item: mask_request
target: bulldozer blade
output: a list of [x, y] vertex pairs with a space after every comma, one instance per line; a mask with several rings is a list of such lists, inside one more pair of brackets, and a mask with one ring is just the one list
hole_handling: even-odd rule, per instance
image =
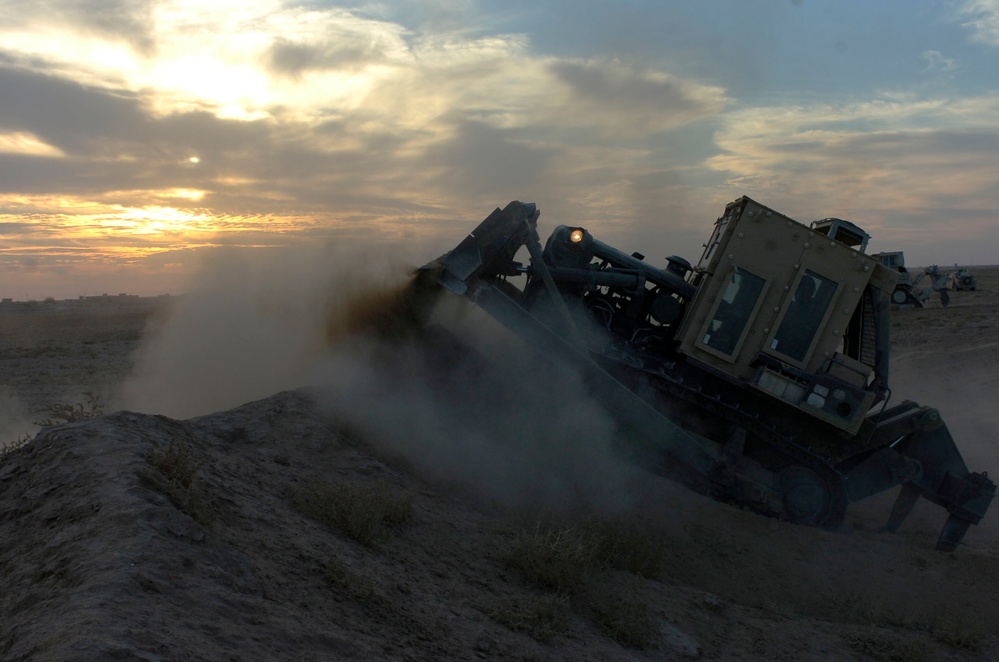
[[942, 552], [953, 552], [962, 541], [972, 522], [951, 514], [948, 518], [939, 537], [936, 549]]
[[439, 283], [456, 294], [464, 295], [470, 283], [484, 276], [503, 275], [512, 275], [516, 274], [514, 258], [518, 249], [532, 240], [538, 242], [535, 228], [539, 212], [534, 204], [512, 201], [502, 211], [498, 208], [478, 225], [458, 246], [440, 259], [439, 263], [442, 270], [439, 277]]

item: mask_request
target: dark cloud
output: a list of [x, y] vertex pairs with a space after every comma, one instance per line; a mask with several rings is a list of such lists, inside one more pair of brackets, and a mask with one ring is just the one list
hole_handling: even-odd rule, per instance
[[545, 148], [519, 140], [516, 132], [500, 129], [479, 122], [465, 121], [459, 123], [453, 137], [429, 149], [419, 165], [433, 172], [433, 182], [444, 190], [461, 191], [465, 199], [502, 200], [519, 196], [524, 192], [535, 191], [542, 187], [548, 162], [555, 152], [553, 148]]
[[41, 237], [47, 242], [62, 242], [59, 238], [61, 228], [58, 222], [45, 214], [26, 214], [20, 211], [8, 211], [0, 208], [0, 213], [8, 218], [12, 217], [29, 218], [31, 223], [15, 223], [6, 221], [0, 222], [0, 236], [5, 236], [14, 243], [20, 242], [32, 245], [32, 242]]
[[0, 88], [4, 91], [0, 98], [0, 130], [33, 132], [47, 142], [68, 152], [79, 151], [83, 145], [114, 135], [137, 135], [144, 119], [137, 99], [118, 92], [87, 87], [52, 76], [48, 76], [10, 68], [0, 68]]
[[655, 78], [620, 69], [569, 62], [558, 62], [551, 65], [551, 70], [561, 80], [571, 86], [577, 96], [607, 105], [620, 104], [633, 109], [637, 106], [656, 110], [663, 113], [676, 112], [685, 113], [701, 105], [690, 97], [676, 80], [666, 77]]
[[[32, 232], [32, 229], [28, 226], [22, 223], [16, 223], [0, 222], [0, 236], [11, 235], [24, 235]], [[2, 209], [0, 209], [0, 213], [2, 213]]]
[[[908, 157], [914, 154], [923, 154], [925, 163], [938, 163], [942, 160], [952, 160], [956, 163], [983, 156], [991, 157], [999, 151], [999, 132], [983, 130], [956, 130], [940, 129], [928, 132], [914, 129], [908, 130], [897, 129], [889, 131], [857, 133], [849, 136], [836, 136], [835, 142], [821, 143], [800, 143], [810, 151], [823, 150], [823, 156], [842, 158], [855, 165], [860, 158], [869, 164], [874, 162], [905, 169], [917, 167]], [[792, 151], [799, 144], [775, 146], [784, 151]]]
[[[279, 39], [274, 44], [270, 50], [268, 60], [269, 67], [274, 73], [295, 77], [312, 70], [345, 69], [353, 69], [381, 61], [384, 57], [380, 48], [370, 41], [361, 43], [339, 43], [305, 44]], [[346, 40], [349, 42], [358, 40]]]

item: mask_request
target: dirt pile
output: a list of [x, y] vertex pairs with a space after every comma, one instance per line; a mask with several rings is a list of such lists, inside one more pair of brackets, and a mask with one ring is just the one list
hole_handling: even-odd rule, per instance
[[[610, 567], [584, 579], [590, 590], [560, 597], [510, 562], [518, 543], [539, 530], [538, 513], [503, 507], [474, 498], [466, 488], [424, 480], [400, 458], [386, 458], [316, 411], [314, 390], [285, 392], [229, 411], [184, 421], [126, 412], [48, 429], [0, 464], [0, 519], [3, 633], [0, 649], [4, 660], [146, 659], [150, 660], [509, 659], [987, 659], [999, 652], [994, 587], [999, 578], [996, 550], [972, 532], [970, 546], [951, 556], [932, 552], [933, 530], [915, 525], [896, 537], [877, 533], [874, 513], [858, 513], [845, 533], [828, 533], [772, 521], [710, 502], [653, 478], [631, 486], [641, 514], [616, 518], [660, 543], [663, 563], [651, 579]], [[365, 545], [344, 528], [317, 522], [301, 504], [320, 485], [387, 491], [412, 505], [406, 521], [390, 523]], [[560, 513], [564, 536], [583, 524], [570, 513]], [[603, 611], [616, 604], [619, 629]], [[642, 640], [627, 639], [637, 627]]]

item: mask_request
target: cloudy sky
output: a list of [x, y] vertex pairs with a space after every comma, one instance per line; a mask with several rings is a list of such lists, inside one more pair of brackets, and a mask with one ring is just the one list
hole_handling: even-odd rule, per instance
[[559, 223], [583, 223], [605, 242], [658, 259], [676, 253], [694, 261], [724, 203], [746, 194], [805, 223], [828, 215], [851, 219], [873, 234], [871, 250], [905, 250], [908, 264], [999, 264], [999, 0], [710, 0], [666, 2], [659, 0], [385, 0], [369, 2], [238, 0], [0, 0], [0, 296], [21, 299], [124, 292], [140, 294], [179, 293], [196, 263], [233, 246], [272, 255], [322, 245], [406, 244], [431, 257], [452, 246], [482, 217], [513, 199], [533, 201], [542, 209], [542, 233]]

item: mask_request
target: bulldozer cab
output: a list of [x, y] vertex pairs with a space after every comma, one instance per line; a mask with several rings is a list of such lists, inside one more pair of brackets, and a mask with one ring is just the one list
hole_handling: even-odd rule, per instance
[[698, 286], [678, 335], [680, 351], [708, 369], [747, 384], [842, 429], [855, 433], [869, 410], [887, 391], [888, 321], [885, 309], [897, 275], [863, 252], [870, 236], [858, 227], [840, 219], [824, 219], [809, 227], [745, 197], [730, 203], [717, 223], [691, 279]]
[[890, 251], [876, 254], [874, 257], [879, 259], [882, 264], [887, 267], [897, 271], [906, 271], [905, 267], [904, 252], [900, 251]]

